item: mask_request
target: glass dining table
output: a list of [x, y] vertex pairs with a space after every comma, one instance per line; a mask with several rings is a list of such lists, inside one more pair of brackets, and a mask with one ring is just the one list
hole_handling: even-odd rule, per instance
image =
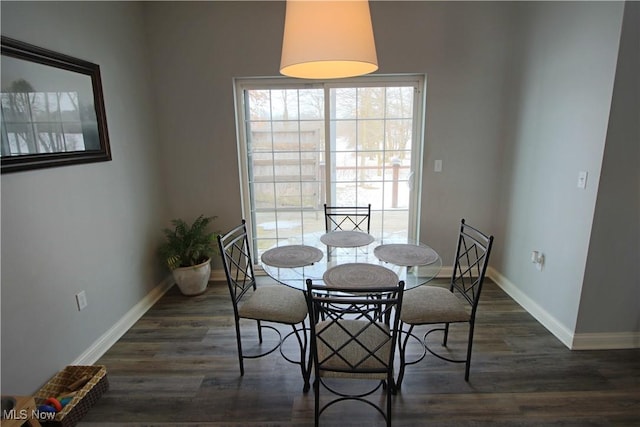
[[405, 291], [426, 284], [437, 276], [442, 266], [442, 260], [436, 251], [426, 244], [409, 239], [397, 237], [377, 240], [367, 233], [352, 231], [337, 231], [327, 233], [315, 238], [305, 239], [305, 244], [280, 245], [264, 252], [261, 257], [261, 266], [266, 274], [281, 284], [306, 291], [306, 280], [311, 279], [314, 284], [344, 286], [356, 285], [364, 286], [391, 285], [390, 281], [404, 281]]

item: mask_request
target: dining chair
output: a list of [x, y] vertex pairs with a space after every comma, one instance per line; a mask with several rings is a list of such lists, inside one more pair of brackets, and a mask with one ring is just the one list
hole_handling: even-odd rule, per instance
[[[240, 374], [244, 376], [244, 359], [264, 357], [279, 348], [282, 355], [287, 361], [300, 365], [304, 383], [303, 389], [306, 393], [310, 388], [310, 355], [307, 362], [308, 342], [306, 320], [308, 313], [308, 306], [303, 292], [283, 285], [257, 286], [255, 278], [245, 220], [243, 219], [241, 224], [224, 234], [218, 235], [218, 242], [233, 306]], [[263, 340], [262, 331], [266, 329], [276, 332], [278, 339], [277, 344], [251, 354], [243, 353], [241, 326], [241, 319], [248, 319], [257, 321], [258, 342], [261, 348]], [[283, 353], [282, 343], [294, 333], [300, 349], [300, 360], [293, 360]], [[283, 338], [279, 329], [272, 325], [266, 325], [262, 322], [289, 325], [294, 329]]]
[[[465, 363], [465, 382], [469, 379], [471, 357], [476, 314], [494, 237], [489, 236], [470, 226], [462, 218], [459, 230], [452, 276], [448, 288], [429, 285], [424, 285], [411, 290], [403, 302], [401, 313], [401, 336], [398, 341], [400, 357], [399, 375], [396, 384], [397, 388], [401, 388], [406, 366], [417, 363], [425, 357], [427, 351], [446, 362]], [[468, 323], [468, 333], [466, 347], [466, 357], [444, 354], [444, 350], [436, 351], [427, 342], [428, 335], [436, 331], [443, 332], [442, 346], [446, 347], [449, 333], [449, 325], [453, 323]], [[411, 338], [419, 340], [422, 346], [422, 353], [417, 359], [407, 362], [406, 357], [407, 344]], [[441, 324], [442, 327], [429, 329], [420, 340], [413, 332], [415, 326]], [[405, 324], [408, 328], [405, 332]]]
[[368, 233], [370, 232], [371, 203], [366, 206], [355, 206], [351, 207], [339, 206], [328, 206], [325, 202], [324, 207], [326, 232], [341, 230], [348, 231], [360, 231]]
[[[394, 382], [394, 356], [399, 324], [399, 312], [402, 302], [404, 284], [401, 280], [398, 285], [393, 286], [360, 288], [356, 291], [352, 287], [344, 288], [313, 284], [311, 279], [307, 279], [307, 300], [309, 305], [311, 337], [311, 352], [313, 356], [314, 377], [314, 414], [315, 426], [319, 425], [320, 416], [326, 409], [335, 404], [346, 400], [359, 401], [375, 408], [385, 419], [387, 426], [392, 425], [391, 394], [395, 391]], [[386, 408], [366, 398], [382, 388], [386, 395]], [[365, 391], [355, 392], [345, 382], [353, 384], [352, 380], [359, 380], [364, 383]], [[320, 401], [320, 388], [327, 391], [333, 396], [321, 406]], [[375, 298], [368, 297], [375, 294]]]

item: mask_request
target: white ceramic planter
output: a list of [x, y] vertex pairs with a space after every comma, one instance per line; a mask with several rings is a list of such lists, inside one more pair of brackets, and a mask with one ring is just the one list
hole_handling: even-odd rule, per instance
[[185, 267], [181, 267], [174, 270], [172, 272], [174, 279], [180, 290], [184, 295], [191, 296], [199, 295], [205, 292], [210, 278], [211, 269], [210, 258], [206, 261], [196, 266]]

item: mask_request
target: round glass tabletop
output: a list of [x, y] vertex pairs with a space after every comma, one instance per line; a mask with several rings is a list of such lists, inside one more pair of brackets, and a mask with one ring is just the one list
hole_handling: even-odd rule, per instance
[[[406, 290], [421, 286], [436, 277], [442, 266], [442, 260], [435, 250], [425, 244], [416, 242], [409, 239], [401, 240], [395, 239], [391, 241], [382, 241], [374, 240], [368, 245], [357, 247], [331, 247], [328, 257], [327, 247], [320, 240], [313, 243], [305, 242], [305, 245], [313, 246], [322, 251], [322, 258], [312, 264], [299, 267], [282, 267], [275, 265], [271, 265], [263, 260], [261, 264], [266, 274], [278, 282], [288, 286], [302, 290], [306, 290], [306, 279], [311, 279], [314, 284], [324, 284], [325, 273], [334, 267], [352, 263], [368, 264], [381, 266], [394, 272], [400, 280], [404, 281]], [[406, 265], [415, 262], [424, 262], [420, 265]]]

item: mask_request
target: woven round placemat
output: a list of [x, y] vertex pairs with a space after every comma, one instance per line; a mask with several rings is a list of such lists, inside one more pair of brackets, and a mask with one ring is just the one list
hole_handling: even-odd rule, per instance
[[374, 249], [374, 255], [382, 261], [401, 266], [411, 266], [428, 265], [438, 260], [439, 256], [434, 250], [428, 247], [410, 244], [385, 244], [379, 246]]
[[396, 273], [385, 267], [373, 264], [359, 263], [349, 263], [336, 266], [329, 269], [323, 274], [324, 285], [343, 288], [360, 288], [398, 285], [399, 279]]
[[288, 245], [270, 249], [264, 252], [261, 257], [263, 263], [271, 266], [285, 268], [291, 268], [300, 267], [312, 264], [322, 259], [323, 253], [320, 249], [305, 245]]
[[366, 246], [374, 241], [374, 237], [368, 233], [357, 231], [333, 231], [325, 234], [320, 237], [321, 242], [329, 246], [338, 247], [353, 247]]

